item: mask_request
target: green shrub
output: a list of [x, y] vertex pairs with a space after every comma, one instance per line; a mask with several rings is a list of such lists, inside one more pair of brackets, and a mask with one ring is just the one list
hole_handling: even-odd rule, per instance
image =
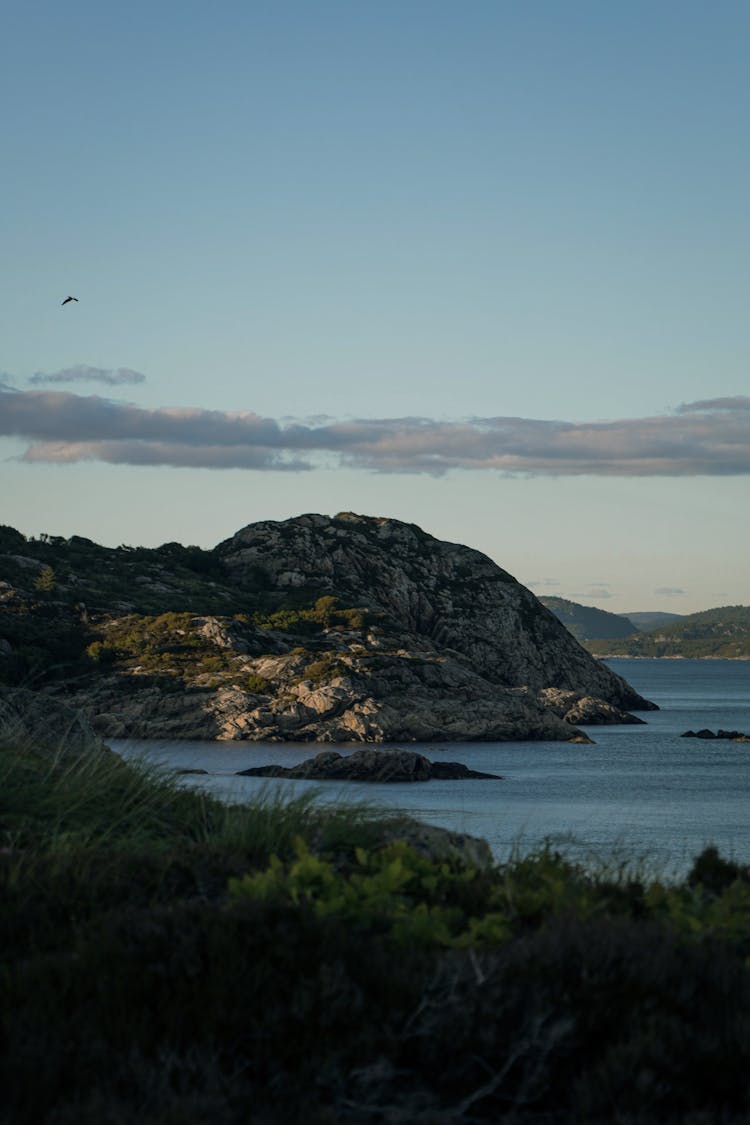
[[305, 666], [303, 673], [303, 679], [311, 680], [314, 685], [318, 685], [339, 677], [344, 677], [351, 674], [351, 667], [338, 658], [332, 655], [328, 655]]
[[447, 905], [453, 880], [474, 878], [473, 870], [454, 871], [446, 864], [439, 865], [420, 856], [405, 843], [395, 842], [373, 854], [361, 847], [356, 849], [356, 867], [344, 873], [336, 869], [332, 862], [312, 853], [300, 837], [296, 843], [297, 859], [287, 867], [274, 855], [267, 869], [230, 880], [229, 889], [231, 898], [310, 907], [318, 917], [334, 917], [344, 926], [387, 931], [399, 944], [409, 943], [420, 946], [449, 946], [459, 941], [464, 919], [461, 909]]
[[50, 757], [32, 745], [0, 744], [0, 942], [4, 955], [0, 1009], [5, 1050], [0, 1063], [4, 1125], [205, 1124], [324, 1125], [398, 1121], [424, 1125], [462, 1121], [669, 1125], [710, 1122], [738, 1125], [748, 1120], [750, 869], [707, 848], [685, 882], [644, 882], [621, 871], [591, 871], [548, 847], [478, 871], [456, 860], [438, 861], [388, 837], [392, 827], [371, 811], [317, 807], [310, 795], [290, 802], [267, 794], [247, 805], [226, 805], [162, 772], [103, 753]]
[[249, 673], [245, 678], [244, 683], [245, 689], [250, 692], [256, 694], [268, 694], [272, 692], [272, 685], [267, 679], [260, 675], [253, 673]]
[[318, 598], [312, 606], [286, 606], [269, 613], [256, 612], [251, 618], [257, 628], [277, 630], [293, 634], [312, 635], [327, 629], [341, 628], [360, 631], [368, 627], [372, 619], [376, 616], [363, 609], [341, 607], [338, 598], [332, 595], [325, 595]]

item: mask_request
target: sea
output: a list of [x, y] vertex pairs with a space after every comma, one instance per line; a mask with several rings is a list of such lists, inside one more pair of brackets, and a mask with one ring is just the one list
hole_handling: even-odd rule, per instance
[[325, 748], [348, 754], [362, 744], [338, 745], [149, 740], [111, 741], [112, 747], [127, 758], [143, 757], [170, 770], [206, 769], [207, 775], [181, 775], [181, 784], [205, 789], [227, 801], [242, 801], [264, 792], [296, 795], [314, 788], [317, 800], [325, 804], [361, 803], [407, 814], [434, 825], [485, 838], [498, 862], [548, 846], [594, 868], [625, 867], [649, 877], [682, 878], [701, 849], [714, 844], [725, 857], [750, 864], [750, 743], [682, 738], [682, 732], [704, 728], [750, 732], [750, 661], [674, 659], [610, 659], [605, 662], [661, 710], [641, 713], [645, 725], [585, 726], [593, 745], [558, 742], [402, 743], [432, 759], [461, 762], [474, 769], [501, 775], [502, 780], [429, 781], [425, 783], [365, 784], [237, 777], [236, 771], [269, 763], [294, 765]]

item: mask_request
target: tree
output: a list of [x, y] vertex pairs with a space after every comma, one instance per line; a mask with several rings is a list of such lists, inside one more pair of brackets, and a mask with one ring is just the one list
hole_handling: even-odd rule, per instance
[[34, 583], [35, 589], [41, 592], [51, 592], [55, 586], [56, 577], [53, 568], [48, 565], [44, 565]]

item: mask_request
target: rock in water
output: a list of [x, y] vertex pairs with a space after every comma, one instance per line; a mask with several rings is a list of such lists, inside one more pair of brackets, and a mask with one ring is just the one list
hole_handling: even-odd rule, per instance
[[696, 732], [689, 730], [683, 733], [680, 737], [713, 740], [729, 740], [739, 742], [750, 742], [750, 735], [746, 733], [738, 731], [728, 731], [720, 729], [715, 732], [707, 728], [703, 728]]
[[401, 749], [389, 750], [370, 749], [356, 751], [346, 757], [334, 751], [324, 751], [294, 767], [284, 767], [276, 765], [261, 766], [238, 771], [238, 776], [257, 776], [315, 780], [343, 780], [380, 783], [391, 782], [395, 783], [427, 781], [433, 778], [442, 779], [500, 779], [498, 775], [473, 771], [461, 763], [451, 762], [434, 763], [418, 753]]

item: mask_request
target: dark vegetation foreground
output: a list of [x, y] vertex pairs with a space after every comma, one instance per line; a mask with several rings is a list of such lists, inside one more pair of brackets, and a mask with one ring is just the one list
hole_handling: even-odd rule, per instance
[[624, 868], [591, 874], [549, 850], [494, 866], [470, 867], [457, 851], [436, 857], [389, 838], [388, 822], [372, 813], [318, 810], [307, 801], [230, 807], [106, 753], [51, 756], [18, 741], [0, 749], [0, 844], [3, 1072], [3, 1123], [86, 1125], [229, 1123], [342, 1123], [557, 1122], [685, 1123], [746, 1122], [750, 1116], [750, 871], [706, 850], [680, 886], [645, 881]]

